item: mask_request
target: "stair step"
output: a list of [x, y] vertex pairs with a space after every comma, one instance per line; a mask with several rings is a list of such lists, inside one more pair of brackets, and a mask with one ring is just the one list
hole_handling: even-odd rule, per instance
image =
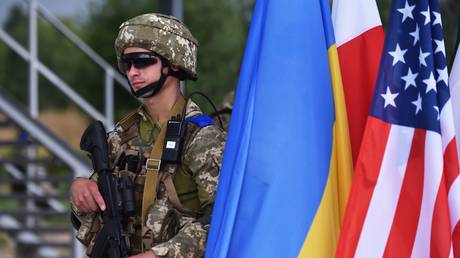
[[14, 157], [10, 158], [0, 158], [0, 164], [9, 163], [14, 165], [18, 165], [37, 164], [45, 165], [56, 164], [61, 164], [62, 162], [56, 159], [52, 158], [51, 158], [29, 159], [24, 157]]
[[13, 121], [12, 121], [8, 119], [1, 119], [0, 122], [0, 128], [11, 127], [12, 127], [16, 126]]
[[[37, 183], [41, 182], [58, 183], [67, 182], [71, 182], [73, 179], [73, 177], [67, 176], [45, 176], [47, 177], [31, 178], [27, 178], [27, 182], [33, 182]], [[26, 183], [26, 179], [25, 178], [21, 179], [18, 179], [6, 176], [0, 176], [0, 184], [11, 184], [16, 183], [14, 184], [22, 183]]]
[[71, 232], [72, 228], [68, 226], [64, 226], [56, 227], [58, 226], [34, 227], [23, 227], [14, 229], [8, 228], [3, 228], [0, 226], [1, 231], [6, 231], [12, 233], [17, 233], [25, 231], [28, 231], [36, 233], [66, 233]]
[[28, 242], [27, 245], [31, 247], [41, 247], [45, 246], [50, 247], [68, 247], [73, 245], [73, 243], [72, 241], [64, 242], [59, 242], [43, 241], [40, 241], [36, 242]]
[[28, 199], [35, 200], [45, 200], [48, 198], [53, 198], [60, 199], [69, 198], [69, 194], [67, 193], [62, 193], [50, 195], [38, 196], [32, 194], [22, 193], [16, 193], [12, 194], [0, 194], [0, 200], [24, 200]]
[[24, 148], [30, 146], [37, 146], [39, 145], [35, 142], [31, 141], [27, 141], [9, 140], [0, 140], [0, 148], [12, 147], [19, 148]]
[[0, 211], [0, 216], [11, 216], [16, 218], [19, 217], [23, 217], [27, 215], [36, 216], [47, 216], [51, 217], [69, 216], [69, 211], [61, 211], [63, 212], [52, 210], [41, 210], [31, 211], [23, 209], [19, 210], [5, 210], [1, 212]]

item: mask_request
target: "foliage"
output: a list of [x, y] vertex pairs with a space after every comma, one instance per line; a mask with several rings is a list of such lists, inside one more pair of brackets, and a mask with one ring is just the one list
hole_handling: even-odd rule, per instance
[[[188, 87], [192, 91], [198, 90], [207, 94], [215, 101], [219, 101], [228, 90], [235, 88], [244, 45], [244, 41], [247, 31], [247, 26], [239, 13], [244, 10], [234, 3], [223, 0], [199, 0], [195, 1], [184, 1], [185, 22], [198, 40], [200, 45], [198, 58], [199, 80], [191, 83]], [[66, 39], [47, 22], [40, 18], [38, 22], [38, 33], [39, 37], [38, 54], [41, 62], [50, 68], [67, 84], [80, 94], [99, 110], [103, 110], [104, 80], [104, 71]], [[116, 69], [116, 60], [113, 46], [119, 26], [122, 22], [141, 13], [158, 12], [158, 4], [149, 0], [140, 0], [133, 2], [118, 0], [95, 0], [90, 3], [88, 17], [83, 21], [64, 20], [66, 25], [109, 63]], [[29, 65], [11, 50], [5, 50], [5, 46], [0, 44], [0, 85], [5, 85], [12, 94], [20, 99], [23, 103], [27, 103], [27, 90]], [[4, 27], [24, 48], [28, 50], [28, 25], [27, 10], [22, 8], [18, 5], [12, 9]], [[65, 107], [69, 102], [68, 98], [55, 89], [53, 85], [41, 75], [39, 85], [41, 95], [40, 100], [41, 109]], [[117, 89], [115, 94], [117, 111], [119, 115], [139, 104], [133, 98], [129, 97], [126, 91]]]
[[448, 63], [450, 65], [452, 65], [455, 54], [456, 48], [456, 42], [460, 37], [459, 33], [460, 19], [460, 1], [456, 0], [446, 0], [442, 2], [441, 8], [442, 6], [441, 12], [445, 38], [446, 52]]
[[[235, 87], [246, 33], [243, 21], [239, 18], [238, 9], [223, 0], [212, 1], [208, 0], [184, 1], [185, 22], [199, 42], [198, 67], [199, 81], [189, 83], [187, 87], [192, 91], [199, 90], [209, 95], [213, 100], [220, 100], [226, 92]], [[158, 12], [159, 3], [154, 4], [151, 0], [146, 0], [131, 2], [117, 0], [93, 1], [90, 15], [84, 26], [85, 40], [91, 47], [116, 68], [116, 58], [113, 46], [118, 30], [118, 26], [124, 21], [141, 13]], [[120, 113], [126, 113], [126, 109], [132, 108], [137, 102], [127, 101], [126, 92], [122, 91], [117, 94], [117, 105]], [[78, 74], [85, 74], [85, 79], [94, 78], [101, 72], [87, 66], [78, 66]], [[102, 85], [102, 81], [96, 82], [92, 79], [94, 85], [88, 86], [90, 91], [96, 85]], [[98, 100], [103, 96], [97, 96]]]
[[199, 42], [198, 61], [198, 73], [199, 79], [195, 82], [188, 82], [188, 90], [191, 91], [199, 90], [209, 95], [214, 101], [222, 99], [227, 92], [236, 87], [237, 79], [238, 76], [247, 32], [246, 25], [241, 17], [241, 10], [234, 4], [225, 0], [205, 0], [201, 1], [184, 1], [185, 7], [185, 21]]
[[[28, 86], [28, 67], [21, 57], [20, 57], [14, 52], [6, 48], [6, 46], [2, 44], [2, 48], [0, 62], [0, 66], [2, 71], [0, 79], [1, 79], [0, 84], [2, 88], [7, 88], [11, 94], [15, 96], [23, 102], [27, 101], [27, 96], [25, 93]], [[15, 6], [11, 11], [4, 27], [22, 46], [27, 46], [27, 20], [26, 15], [20, 6]]]
[[[196, 0], [183, 2], [185, 22], [199, 42], [198, 61], [199, 80], [195, 82], [189, 82], [187, 86], [189, 92], [198, 90], [210, 96], [218, 106], [225, 93], [236, 87], [252, 8], [255, 1], [227, 0]], [[103, 110], [105, 72], [58, 32], [47, 22], [40, 18], [38, 22], [39, 48], [38, 53], [41, 62], [52, 69], [55, 73], [99, 110]], [[70, 19], [63, 20], [66, 25], [110, 64], [116, 68], [113, 44], [120, 24], [127, 19], [142, 13], [151, 12], [158, 12], [160, 0], [141, 0], [135, 1], [113, 0], [93, 0], [88, 7], [89, 13], [85, 19], [77, 21]], [[25, 104], [27, 101], [27, 91], [29, 66], [24, 60], [2, 43], [0, 47], [0, 87], [5, 87]], [[441, 0], [447, 57], [450, 63], [454, 53], [460, 7], [458, 0]], [[27, 10], [19, 5], [10, 11], [4, 27], [24, 48], [28, 50], [28, 25]], [[70, 101], [61, 93], [44, 77], [40, 75], [40, 104], [42, 109], [47, 108], [66, 107]], [[115, 93], [118, 117], [139, 104], [118, 86]], [[384, 26], [389, 16], [391, 0], [377, 0]]]

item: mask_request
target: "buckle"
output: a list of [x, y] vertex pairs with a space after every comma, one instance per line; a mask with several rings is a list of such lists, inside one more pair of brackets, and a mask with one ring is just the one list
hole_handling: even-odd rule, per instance
[[161, 164], [161, 159], [148, 158], [146, 162], [146, 168], [147, 172], [151, 172], [151, 171], [155, 172], [159, 172]]

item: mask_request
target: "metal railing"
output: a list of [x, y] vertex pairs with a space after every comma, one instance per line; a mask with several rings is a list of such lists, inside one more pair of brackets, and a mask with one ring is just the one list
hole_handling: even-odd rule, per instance
[[[46, 181], [45, 178], [37, 178], [37, 172], [40, 166], [32, 161], [28, 155], [28, 159], [16, 164], [26, 165], [26, 174], [18, 169], [12, 164], [7, 163], [11, 160], [3, 158], [1, 163], [3, 163], [5, 171], [12, 177], [11, 183], [21, 181], [24, 185], [26, 190], [26, 194], [17, 194], [0, 196], [0, 200], [15, 200], [19, 203], [25, 203], [25, 208], [16, 215], [23, 215], [26, 220], [22, 223], [16, 220], [14, 213], [10, 214], [5, 210], [0, 213], [1, 220], [7, 219], [16, 221], [14, 229], [4, 223], [0, 223], [0, 228], [6, 229], [10, 232], [18, 232], [12, 235], [19, 241], [26, 243], [34, 243], [41, 246], [36, 251], [48, 250], [44, 253], [50, 253], [53, 243], [41, 241], [38, 235], [30, 231], [37, 228], [36, 218], [38, 210], [35, 206], [36, 202], [36, 198], [43, 199], [51, 210], [55, 213], [64, 216], [68, 214], [64, 205], [54, 197], [59, 197], [61, 201], [69, 198], [58, 194], [50, 197], [37, 182]], [[0, 89], [0, 111], [12, 120], [19, 127], [23, 130], [28, 132], [31, 138], [35, 139], [53, 155], [69, 167], [74, 176], [86, 176], [91, 167], [77, 154], [38, 121], [28, 114], [19, 108], [20, 105], [10, 98], [7, 93]], [[82, 257], [83, 249], [79, 242], [73, 239], [73, 257]], [[67, 232], [71, 233], [71, 229], [69, 225]], [[2, 179], [4, 184], [9, 181]], [[35, 156], [32, 159], [37, 160]]]
[[[29, 0], [29, 51], [22, 46], [2, 28], [0, 28], [0, 39], [5, 43], [22, 58], [29, 63], [29, 112], [32, 117], [37, 118], [38, 114], [39, 99], [38, 96], [39, 89], [37, 71], [47, 78], [57, 89], [61, 91], [90, 116], [95, 119], [103, 121], [105, 126], [109, 129], [113, 128], [114, 118], [114, 82], [118, 82], [123, 88], [129, 91], [129, 85], [125, 78], [69, 29], [54, 15], [42, 5], [35, 0]], [[38, 15], [39, 14], [91, 59], [95, 63], [104, 70], [105, 74], [104, 90], [105, 102], [104, 114], [101, 113], [77, 93], [56, 74], [38, 59], [37, 46], [38, 32], [37, 23]]]
[[[129, 84], [123, 76], [86, 44], [45, 7], [35, 0], [26, 0], [29, 4], [29, 43], [27, 49], [19, 43], [0, 26], [0, 40], [16, 53], [29, 64], [29, 89], [28, 112], [20, 109], [18, 104], [8, 98], [7, 94], [0, 92], [0, 110], [13, 120], [54, 155], [70, 167], [75, 177], [87, 175], [90, 167], [83, 161], [68, 147], [38, 122], [39, 108], [39, 91], [38, 74], [43, 75], [54, 86], [93, 119], [102, 121], [107, 129], [112, 129], [114, 122], [114, 88], [116, 82], [129, 92]], [[102, 69], [104, 73], [104, 111], [100, 112], [48, 67], [38, 59], [38, 17], [42, 18], [51, 25]], [[27, 235], [29, 239], [33, 238], [37, 241], [37, 235], [21, 229], [37, 228], [37, 224], [33, 215], [36, 210], [34, 199], [28, 197], [40, 195], [40, 190], [33, 182], [36, 178], [38, 166], [30, 162], [26, 167], [26, 173], [24, 180], [27, 191], [24, 208], [28, 213], [24, 224], [16, 223], [19, 234], [16, 237]], [[83, 250], [80, 244], [74, 239], [73, 257], [82, 257]], [[27, 160], [33, 160], [37, 156], [37, 150], [33, 145], [27, 148]], [[51, 208], [61, 210], [63, 206], [55, 199], [46, 199]], [[5, 167], [11, 174], [11, 167]]]

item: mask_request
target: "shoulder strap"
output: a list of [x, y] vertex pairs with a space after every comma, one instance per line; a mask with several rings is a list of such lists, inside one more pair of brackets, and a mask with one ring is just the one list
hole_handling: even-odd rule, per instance
[[117, 126], [119, 126], [125, 131], [127, 130], [135, 124], [139, 118], [140, 114], [139, 116], [138, 110], [137, 110], [130, 113], [121, 119], [117, 124]]
[[[145, 232], [145, 221], [147, 214], [149, 206], [154, 203], [157, 193], [157, 189], [159, 181], [158, 177], [161, 166], [161, 160], [163, 149], [164, 141], [166, 133], [167, 128], [167, 124], [166, 122], [161, 125], [160, 132], [156, 139], [149, 157], [146, 162], [146, 178], [144, 186], [143, 196], [142, 201], [142, 209], [141, 218], [142, 232]], [[173, 109], [181, 110], [185, 104], [183, 98], [180, 98]], [[176, 115], [173, 110], [171, 117]], [[142, 250], [143, 252], [143, 245]]]

